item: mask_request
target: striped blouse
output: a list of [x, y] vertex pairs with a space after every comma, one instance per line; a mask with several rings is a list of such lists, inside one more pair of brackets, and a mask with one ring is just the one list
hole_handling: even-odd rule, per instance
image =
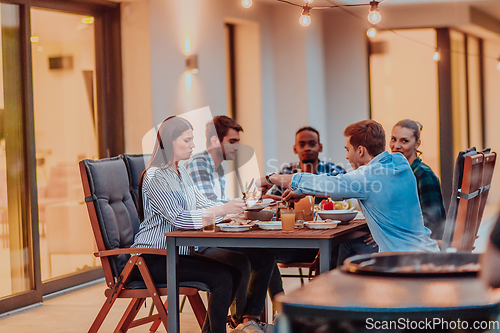
[[[142, 187], [144, 215], [144, 220], [140, 225], [139, 230], [136, 235], [132, 247], [139, 248], [153, 248], [166, 249], [167, 245], [164, 233], [181, 229], [202, 229], [202, 209], [222, 205], [222, 203], [216, 203], [207, 199], [199, 190], [183, 166], [178, 166], [179, 175], [171, 166], [161, 167], [150, 167], [145, 174]], [[179, 254], [189, 255], [194, 253], [194, 248], [184, 246], [179, 248]], [[223, 217], [217, 217], [217, 222], [222, 221]]]

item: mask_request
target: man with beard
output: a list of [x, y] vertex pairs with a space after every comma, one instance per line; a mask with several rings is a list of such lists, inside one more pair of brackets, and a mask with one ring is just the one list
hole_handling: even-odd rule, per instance
[[240, 139], [239, 132], [243, 131], [242, 127], [234, 120], [226, 116], [217, 116], [212, 119], [214, 120], [206, 124], [206, 143], [207, 149], [199, 154], [194, 155], [186, 167], [191, 177], [202, 193], [209, 199], [213, 201], [226, 201], [225, 188], [225, 181], [224, 170], [221, 164], [225, 160], [234, 160], [237, 152]]
[[[318, 131], [312, 127], [301, 127], [296, 133], [295, 138], [295, 144], [293, 147], [294, 153], [298, 155], [299, 159], [298, 163], [286, 165], [281, 169], [280, 174], [290, 175], [299, 172], [304, 172], [321, 175], [324, 174], [334, 176], [340, 174], [345, 174], [346, 170], [340, 166], [333, 163], [323, 161], [319, 159], [319, 154], [324, 149], [320, 141], [320, 136]], [[300, 262], [313, 262], [318, 252], [318, 249], [273, 249], [277, 262], [281, 263]], [[283, 284], [279, 270], [276, 266], [269, 285], [269, 292], [272, 299], [277, 294], [283, 291]], [[285, 189], [276, 184], [269, 193], [264, 197], [269, 197], [275, 200], [281, 200], [281, 196]], [[314, 203], [318, 204], [325, 198], [317, 195]], [[337, 248], [335, 248], [332, 255], [333, 257], [337, 257]]]
[[[271, 332], [273, 326], [259, 321], [260, 315], [264, 308], [268, 285], [275, 265], [275, 256], [269, 249], [257, 248], [234, 248], [201, 247], [197, 248], [198, 253], [218, 260], [237, 268], [242, 274], [242, 279], [231, 308], [231, 318], [229, 324], [234, 330], [231, 332]], [[185, 167], [199, 190], [209, 199], [213, 201], [229, 201], [225, 194], [225, 181], [224, 170], [221, 164], [225, 160], [235, 160], [240, 140], [239, 132], [243, 131], [242, 127], [234, 120], [226, 116], [216, 116], [206, 126], [206, 140], [207, 150], [194, 156]]]
[[[321, 174], [325, 174], [333, 176], [346, 173], [346, 170], [340, 166], [333, 163], [323, 161], [319, 159], [319, 154], [324, 149], [320, 141], [320, 136], [318, 131], [312, 127], [301, 127], [296, 133], [295, 140], [295, 144], [293, 147], [294, 153], [298, 155], [299, 161], [300, 162], [286, 165], [280, 170], [279, 174], [293, 174], [299, 172], [304, 172], [321, 175]], [[276, 185], [267, 196], [276, 200], [281, 200], [281, 196], [284, 191], [282, 187]], [[322, 201], [323, 197], [318, 196], [315, 203], [318, 204]]]

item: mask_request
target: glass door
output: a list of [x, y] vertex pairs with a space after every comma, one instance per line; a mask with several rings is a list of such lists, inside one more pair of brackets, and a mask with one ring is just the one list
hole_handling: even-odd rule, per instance
[[0, 314], [32, 304], [41, 302], [44, 295], [102, 277], [102, 271], [94, 257], [94, 238], [89, 224], [77, 163], [82, 159], [115, 156], [124, 152], [123, 104], [121, 67], [120, 4], [113, 2], [90, 2], [86, 0], [8, 0], [9, 5], [0, 0], [0, 263]]
[[95, 268], [99, 262], [93, 255], [95, 251], [94, 239], [84, 200], [78, 165], [78, 161], [87, 158], [98, 159], [98, 144], [96, 122], [97, 109], [95, 95], [95, 46], [94, 17], [39, 9], [31, 9], [31, 29], [33, 80], [33, 86], [37, 175], [41, 276], [43, 282], [66, 275], [76, 273]]

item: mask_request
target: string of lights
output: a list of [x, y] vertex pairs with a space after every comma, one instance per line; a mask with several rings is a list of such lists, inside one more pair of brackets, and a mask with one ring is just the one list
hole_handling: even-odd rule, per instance
[[[434, 49], [433, 58], [436, 62], [440, 60], [441, 56], [441, 50], [433, 46], [403, 35], [391, 29], [384, 29], [384, 31], [389, 31], [398, 36], [409, 40], [427, 47]], [[376, 27], [370, 27], [366, 33], [369, 38], [375, 37], [377, 33]], [[473, 54], [456, 50], [443, 50], [445, 51], [449, 51], [453, 53], [469, 56], [480, 56], [477, 54]], [[484, 55], [483, 54], [483, 58], [488, 59], [493, 59], [497, 60], [496, 70], [500, 71], [500, 55], [498, 58], [490, 56]], [[345, 12], [360, 20], [364, 19], [344, 8], [340, 8]], [[332, 5], [336, 5], [333, 0], [328, 0]], [[388, 0], [383, 0], [386, 1]]]
[[[346, 4], [342, 5], [322, 6], [310, 6], [314, 0], [304, 0], [304, 5], [300, 5], [286, 0], [276, 0], [276, 1], [288, 4], [294, 6], [302, 8], [301, 16], [299, 18], [299, 24], [305, 27], [309, 26], [312, 22], [310, 14], [311, 10], [316, 10], [329, 9], [343, 7], [349, 7], [370, 6], [367, 18], [371, 24], [378, 24], [381, 20], [381, 15], [378, 8], [378, 4], [383, 2], [387, 0], [378, 0], [380, 1], [373, 0], [368, 3], [358, 4]], [[241, 3], [244, 8], [250, 8], [253, 4], [252, 0], [242, 0]]]
[[[276, 1], [302, 8], [301, 16], [299, 18], [299, 22], [301, 26], [306, 27], [312, 23], [310, 11], [312, 10], [316, 10], [338, 8], [355, 17], [362, 20], [361, 18], [345, 8], [346, 7], [370, 6], [369, 12], [367, 18], [371, 25], [375, 25], [381, 22], [382, 17], [379, 10], [378, 5], [388, 0], [381, 0], [379, 1], [373, 0], [368, 3], [356, 4], [336, 4], [331, 0], [327, 0], [333, 5], [329, 6], [311, 6], [314, 0], [304, 0], [304, 4], [300, 5], [287, 0], [276, 0]], [[439, 61], [441, 57], [441, 50], [435, 47], [402, 35], [391, 29], [385, 29], [385, 31], [389, 31], [401, 37], [434, 49], [433, 58], [435, 61]], [[374, 38], [377, 34], [377, 29], [373, 26], [368, 29], [366, 33], [369, 38]], [[244, 8], [250, 8], [253, 4], [252, 0], [241, 0], [241, 3]], [[497, 58], [483, 55], [484, 58], [495, 59], [498, 61], [496, 67], [499, 72], [500, 70], [500, 56]], [[468, 53], [455, 50], [445, 50], [445, 51], [467, 55], [471, 55]]]

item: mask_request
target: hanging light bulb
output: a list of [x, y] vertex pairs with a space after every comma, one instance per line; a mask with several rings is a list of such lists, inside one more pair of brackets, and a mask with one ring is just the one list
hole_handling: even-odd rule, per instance
[[306, 4], [310, 5], [311, 3], [312, 5], [313, 0], [305, 0]]
[[500, 56], [498, 59], [497, 66], [496, 67], [499, 72], [500, 70]]
[[380, 22], [381, 20], [381, 15], [378, 8], [378, 2], [376, 1], [371, 1], [370, 4], [371, 7], [367, 19], [368, 17], [368, 21], [372, 24], [376, 24]]
[[377, 30], [373, 27], [372, 27], [368, 29], [366, 33], [369, 38], [372, 38], [376, 36], [377, 32]]
[[253, 3], [252, 4], [252, 0], [242, 0], [241, 3], [244, 8], [249, 8], [251, 7]]
[[312, 9], [308, 6], [307, 2], [305, 6], [303, 6], [303, 10], [301, 15], [299, 19], [299, 22], [301, 26], [306, 27], [310, 25], [311, 24], [310, 9]]
[[435, 60], [436, 62], [440, 60], [440, 54], [438, 49], [436, 49], [433, 55], [434, 62]]

